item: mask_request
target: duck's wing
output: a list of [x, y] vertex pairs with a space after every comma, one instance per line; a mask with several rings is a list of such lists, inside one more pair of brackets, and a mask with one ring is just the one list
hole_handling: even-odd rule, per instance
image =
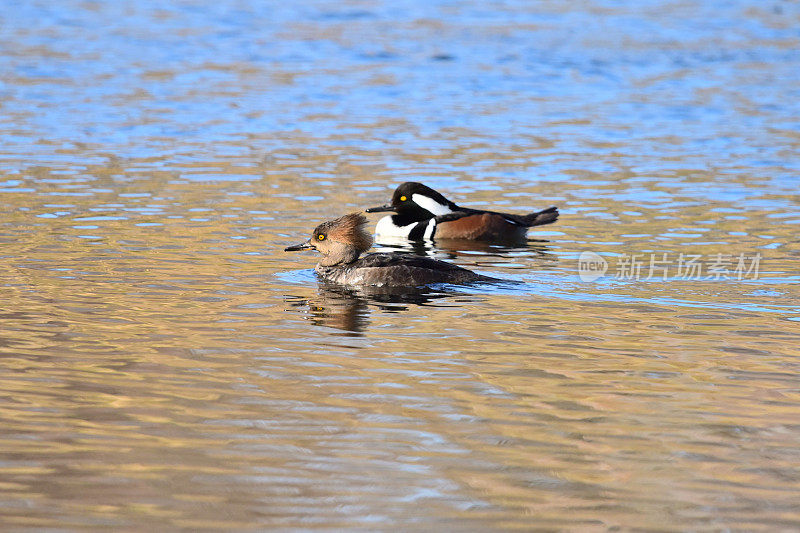
[[524, 216], [482, 210], [463, 208], [459, 208], [459, 210], [453, 212], [435, 217], [437, 225], [448, 223], [458, 222], [460, 226], [468, 227], [471, 224], [476, 226], [483, 225], [487, 225], [492, 226], [505, 223], [514, 226], [527, 227]]
[[445, 271], [464, 270], [463, 268], [451, 263], [428, 257], [420, 256], [414, 254], [398, 253], [372, 253], [364, 256], [357, 260], [359, 268], [402, 266], [414, 268], [421, 268], [438, 271]]
[[529, 227], [547, 224], [551, 223], [557, 220], [559, 213], [557, 207], [553, 206], [544, 210], [523, 215], [496, 212], [492, 211], [472, 209], [459, 207], [457, 211], [435, 217], [436, 224], [458, 221], [469, 217], [486, 216], [493, 218], [498, 222], [503, 221], [514, 226]]

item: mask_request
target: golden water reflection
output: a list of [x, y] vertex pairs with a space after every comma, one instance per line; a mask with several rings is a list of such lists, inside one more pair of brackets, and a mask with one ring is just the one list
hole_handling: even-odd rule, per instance
[[[150, 526], [247, 528], [257, 524], [291, 527], [368, 527], [372, 524], [427, 524], [441, 520], [478, 527], [525, 527], [531, 515], [544, 527], [589, 527], [637, 524], [646, 527], [723, 523], [785, 525], [793, 522], [798, 393], [795, 384], [798, 333], [781, 307], [796, 298], [796, 286], [776, 281], [792, 267], [784, 252], [764, 251], [772, 282], [729, 285], [687, 281], [587, 284], [578, 281], [566, 238], [507, 250], [422, 250], [514, 280], [516, 284], [430, 290], [407, 296], [347, 290], [314, 280], [312, 255], [282, 254], [282, 245], [302, 232], [308, 221], [296, 220], [294, 230], [269, 215], [274, 198], [240, 193], [262, 189], [269, 178], [226, 185], [139, 180], [116, 200], [105, 199], [91, 239], [83, 237], [96, 196], [73, 198], [66, 214], [38, 221], [36, 215], [52, 208], [28, 202], [31, 210], [7, 217], [3, 286], [7, 294], [2, 347], [4, 516], [8, 524], [42, 527], [105, 527]], [[146, 217], [125, 210], [155, 196], [138, 196], [155, 185], [166, 198], [159, 226], [138, 223]], [[557, 229], [572, 238], [590, 232], [591, 219], [568, 216]], [[773, 227], [774, 239], [789, 243], [792, 237]], [[773, 295], [762, 301], [747, 295], [759, 291]], [[739, 299], [762, 310], [740, 307]]]
[[[24, 4], [2, 15], [3, 72], [0, 161], [0, 521], [6, 529], [300, 529], [393, 530], [798, 529], [799, 329], [797, 169], [797, 10], [790, 6], [708, 3], [643, 6], [506, 2], [501, 5], [410, 3], [405, 7], [325, 2], [264, 10], [241, 4], [63, 2]], [[559, 223], [531, 231], [527, 242], [492, 245], [448, 241], [404, 250], [438, 257], [501, 279], [504, 283], [434, 288], [399, 295], [329, 286], [313, 277], [314, 255], [282, 253], [323, 220], [385, 202], [398, 183], [412, 179], [428, 183], [460, 204], [519, 213], [557, 204]], [[761, 255], [760, 276], [743, 279], [628, 278], [617, 275], [624, 256]], [[580, 253], [597, 252], [610, 264], [605, 277], [588, 283], [577, 276]]]

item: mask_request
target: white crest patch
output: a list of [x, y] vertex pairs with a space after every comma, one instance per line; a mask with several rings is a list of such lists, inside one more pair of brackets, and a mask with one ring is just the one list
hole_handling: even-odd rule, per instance
[[452, 212], [452, 211], [449, 207], [438, 202], [429, 197], [422, 194], [412, 194], [412, 199], [416, 204], [430, 212], [436, 216], [448, 214]]

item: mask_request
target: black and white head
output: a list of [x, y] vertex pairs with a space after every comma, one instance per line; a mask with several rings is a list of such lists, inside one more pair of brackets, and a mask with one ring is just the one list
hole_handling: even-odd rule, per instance
[[458, 206], [445, 198], [442, 194], [419, 182], [407, 182], [400, 185], [394, 192], [391, 203], [382, 206], [366, 209], [368, 213], [392, 211], [409, 221], [422, 221], [433, 217], [447, 214], [457, 210]]
[[350, 263], [356, 260], [360, 254], [369, 249], [372, 244], [372, 238], [366, 231], [364, 227], [367, 222], [366, 217], [359, 213], [351, 213], [330, 221], [322, 223], [315, 228], [310, 239], [297, 245], [287, 247], [284, 251], [293, 251], [311, 249], [318, 250], [323, 256], [318, 263], [323, 266], [330, 266]]

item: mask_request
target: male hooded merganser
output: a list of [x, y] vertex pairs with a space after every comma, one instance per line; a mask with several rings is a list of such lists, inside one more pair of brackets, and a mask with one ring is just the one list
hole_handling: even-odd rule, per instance
[[491, 281], [496, 279], [477, 274], [471, 271], [446, 262], [427, 257], [398, 253], [372, 253], [359, 258], [361, 254], [370, 248], [373, 240], [364, 228], [367, 220], [362, 214], [352, 213], [321, 224], [315, 228], [310, 239], [303, 243], [285, 248], [285, 251], [312, 249], [319, 251], [323, 256], [315, 267], [315, 271], [320, 277], [343, 285], [400, 286], [413, 287], [436, 283], [447, 283], [460, 284], [478, 281]]
[[405, 182], [394, 191], [391, 204], [367, 209], [368, 213], [391, 211], [397, 213], [380, 219], [376, 227], [376, 234], [380, 237], [390, 237], [416, 240], [437, 238], [442, 239], [496, 240], [510, 240], [524, 238], [529, 227], [552, 223], [559, 217], [557, 207], [551, 207], [545, 210], [524, 215], [511, 214], [461, 207], [450, 201], [438, 192], [420, 183], [414, 182]]

